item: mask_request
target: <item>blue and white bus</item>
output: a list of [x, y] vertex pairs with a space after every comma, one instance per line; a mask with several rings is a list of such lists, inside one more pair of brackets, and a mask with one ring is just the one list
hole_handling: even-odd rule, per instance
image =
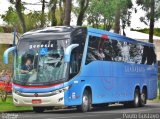
[[157, 83], [158, 67], [156, 59], [155, 48], [153, 44], [139, 41], [123, 36], [105, 31], [92, 28], [58, 26], [60, 27], [50, 27], [31, 31], [24, 34], [19, 41], [17, 45], [6, 50], [4, 54], [4, 63], [8, 64], [8, 53], [14, 50], [14, 66], [13, 89], [13, 101], [16, 106], [32, 106], [35, 112], [42, 112], [47, 109], [51, 109], [56, 107], [76, 107], [83, 112], [90, 111], [92, 106], [105, 105], [112, 103], [122, 103], [129, 106], [135, 107], [144, 106], [146, 103], [147, 99], [153, 100], [157, 95]]

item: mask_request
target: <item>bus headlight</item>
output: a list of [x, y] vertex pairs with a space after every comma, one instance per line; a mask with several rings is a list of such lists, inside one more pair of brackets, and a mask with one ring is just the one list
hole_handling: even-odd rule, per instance
[[73, 85], [69, 85], [71, 86], [67, 86], [63, 88], [53, 91], [52, 92], [53, 96], [54, 95], [67, 91], [69, 89], [71, 89], [69, 88]]
[[19, 95], [21, 94], [21, 92], [13, 88], [13, 90], [12, 88], [13, 92]]

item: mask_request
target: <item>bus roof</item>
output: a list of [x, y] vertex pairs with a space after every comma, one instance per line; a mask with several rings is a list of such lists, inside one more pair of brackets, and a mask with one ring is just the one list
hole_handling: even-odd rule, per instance
[[56, 26], [54, 27], [47, 27], [45, 28], [32, 30], [23, 34], [21, 38], [21, 39], [26, 40], [30, 39], [35, 40], [52, 40], [53, 37], [59, 39], [63, 39], [70, 38], [70, 34], [74, 32], [76, 30], [81, 28], [85, 28], [84, 27], [80, 27], [78, 26], [74, 27], [70, 26]]
[[32, 30], [27, 32], [23, 34], [23, 36], [28, 35], [39, 33], [61, 33], [68, 32], [68, 33], [73, 31], [75, 29], [80, 27], [65, 26], [56, 26], [54, 27], [49, 27], [37, 29]]
[[[57, 26], [53, 27], [47, 27], [45, 28], [32, 30], [23, 34], [22, 38], [32, 38], [36, 39], [37, 37], [41, 37], [41, 39], [49, 39], [56, 35], [65, 35], [70, 34], [77, 29], [81, 28], [85, 28], [86, 27], [74, 26]], [[98, 34], [100, 35], [105, 34], [111, 38], [112, 40], [112, 38], [116, 40], [130, 42], [136, 44], [140, 44], [152, 47], [153, 47], [155, 46], [151, 43], [148, 43], [140, 41], [134, 40], [136, 39], [132, 39], [128, 37], [127, 37], [114, 33], [103, 30], [98, 29], [94, 28], [87, 28], [89, 33], [93, 33]]]
[[116, 40], [129, 42], [137, 44], [140, 44], [152, 47], [153, 47], [155, 46], [151, 43], [144, 42], [133, 39], [128, 37], [124, 36], [114, 33], [103, 30], [92, 28], [88, 28], [88, 32], [93, 33], [99, 34], [102, 35], [103, 34], [104, 36], [104, 34], [108, 36], [112, 39], [113, 38]]

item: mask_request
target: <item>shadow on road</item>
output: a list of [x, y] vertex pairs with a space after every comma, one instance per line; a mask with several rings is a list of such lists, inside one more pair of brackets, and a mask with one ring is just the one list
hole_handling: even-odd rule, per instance
[[[104, 108], [99, 107], [91, 108], [93, 109], [89, 112], [107, 111], [111, 111], [122, 110], [132, 109], [133, 108], [129, 108], [122, 106], [124, 105], [111, 105], [111, 106]], [[70, 108], [72, 109], [61, 109], [53, 110], [45, 111], [44, 113], [50, 114], [48, 113], [54, 114], [52, 113], [57, 114], [71, 114], [72, 113], [73, 114], [78, 113], [82, 113], [75, 108]], [[154, 108], [153, 104], [152, 106], [148, 105], [146, 105], [145, 108], [151, 108], [151, 107]], [[140, 108], [144, 108], [145, 107], [138, 107]]]

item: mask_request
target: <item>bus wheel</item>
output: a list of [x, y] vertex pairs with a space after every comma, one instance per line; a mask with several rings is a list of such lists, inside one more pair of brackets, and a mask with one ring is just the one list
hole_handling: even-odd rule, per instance
[[143, 89], [141, 94], [140, 101], [140, 106], [145, 106], [145, 105], [147, 101], [147, 93], [146, 89]]
[[37, 113], [41, 113], [44, 112], [45, 108], [43, 107], [33, 107], [33, 111]]
[[76, 108], [79, 108], [77, 109], [83, 112], [86, 112], [91, 110], [91, 106], [92, 102], [91, 100], [91, 96], [87, 90], [85, 90], [83, 94], [82, 100], [82, 104]]
[[132, 103], [132, 107], [136, 107], [135, 108], [140, 106], [140, 93], [139, 89], [135, 89], [134, 96], [134, 101]]

